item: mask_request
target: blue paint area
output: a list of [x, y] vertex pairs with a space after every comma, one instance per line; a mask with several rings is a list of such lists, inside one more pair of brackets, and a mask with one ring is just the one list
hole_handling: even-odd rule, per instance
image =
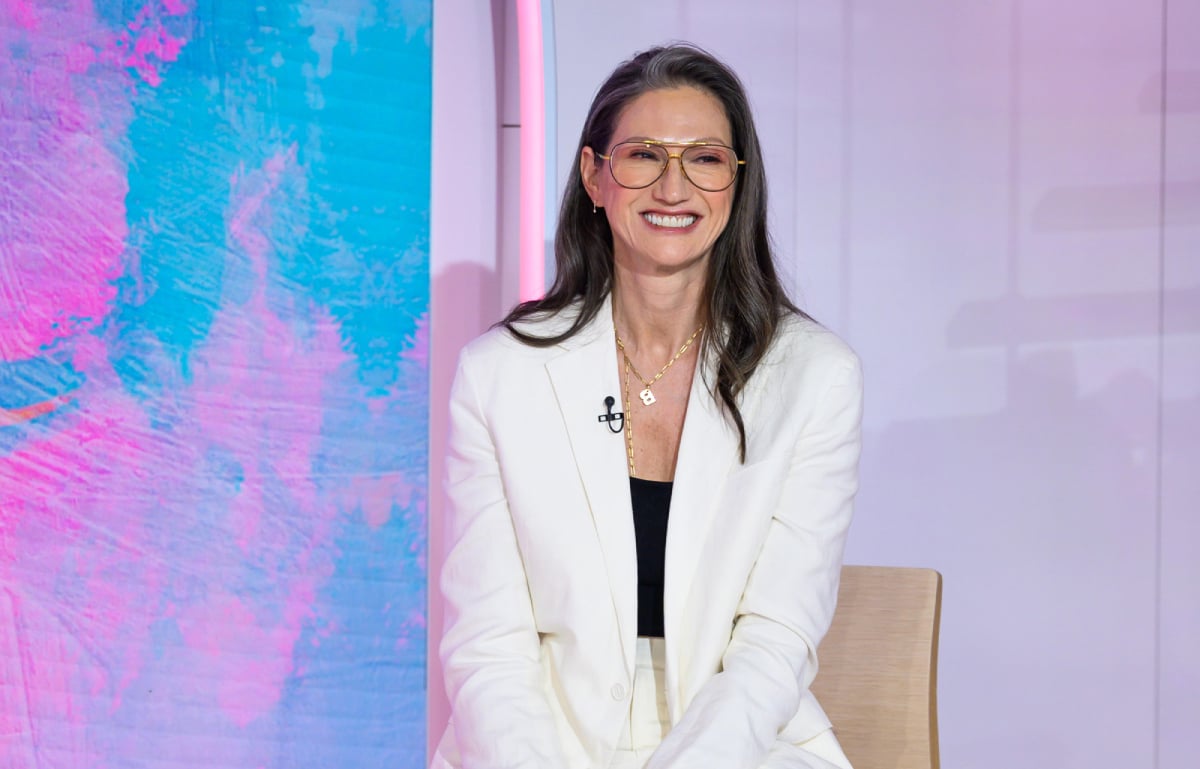
[[[288, 133], [299, 141], [299, 160], [309, 171], [308, 231], [303, 248], [281, 254], [281, 273], [312, 290], [339, 320], [348, 347], [360, 361], [359, 377], [378, 395], [391, 389], [398, 378], [397, 357], [428, 305], [428, 295], [396, 289], [400, 286], [428, 283], [428, 211], [430, 162], [431, 60], [427, 27], [412, 29], [384, 22], [385, 10], [381, 6], [377, 23], [357, 30], [355, 47], [342, 38], [331, 50], [332, 70], [322, 77], [318, 56], [290, 57], [271, 74], [278, 85], [273, 94], [281, 114], [310, 116], [305, 125], [295, 125]], [[286, 28], [299, 37], [317, 33], [301, 28], [296, 18]], [[309, 47], [309, 39], [297, 39], [292, 50]]]
[[[136, 260], [140, 269], [118, 281], [121, 301], [115, 319], [134, 351], [113, 361], [134, 392], [161, 391], [163, 375], [149, 367], [140, 353], [147, 343], [139, 337], [153, 335], [186, 379], [189, 356], [196, 343], [205, 338], [220, 300], [228, 260], [237, 260], [226, 245], [226, 217], [230, 196], [230, 176], [241, 162], [256, 165], [281, 141], [273, 112], [255, 109], [265, 84], [258, 80], [255, 64], [268, 33], [246, 4], [203, 4], [202, 15], [190, 19], [190, 39], [157, 88], [141, 88], [127, 139], [131, 154], [127, 208], [130, 260]], [[134, 20], [127, 4], [118, 4], [126, 9], [122, 27]], [[109, 3], [108, 15], [113, 16], [117, 3]]]
[[[65, 350], [56, 350], [38, 358], [0, 363], [0, 409], [17, 409], [64, 397], [68, 397], [86, 381], [86, 376], [72, 365]], [[69, 401], [46, 414], [20, 423], [8, 425], [0, 424], [0, 458], [6, 455], [29, 440], [30, 436], [43, 433], [67, 412], [75, 408]]]
[[85, 377], [72, 366], [66, 354], [61, 351], [47, 354], [39, 358], [0, 363], [0, 409], [19, 408], [67, 394], [81, 385]]

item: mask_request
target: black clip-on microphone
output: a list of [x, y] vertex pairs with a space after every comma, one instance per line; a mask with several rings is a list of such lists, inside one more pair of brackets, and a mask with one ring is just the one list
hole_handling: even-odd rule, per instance
[[624, 412], [613, 412], [613, 408], [616, 402], [615, 398], [611, 395], [605, 397], [604, 401], [607, 413], [598, 416], [599, 423], [606, 423], [610, 431], [615, 434], [622, 433], [624, 425]]

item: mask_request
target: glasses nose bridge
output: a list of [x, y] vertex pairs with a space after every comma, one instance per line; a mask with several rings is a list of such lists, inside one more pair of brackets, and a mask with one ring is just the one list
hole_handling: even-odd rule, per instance
[[678, 160], [678, 164], [682, 178], [692, 185], [696, 186], [687, 173], [683, 158], [684, 153], [690, 148], [685, 147], [675, 154], [671, 152], [665, 147], [661, 147], [665, 155], [659, 175], [655, 182], [661, 181], [667, 175], [672, 158]]

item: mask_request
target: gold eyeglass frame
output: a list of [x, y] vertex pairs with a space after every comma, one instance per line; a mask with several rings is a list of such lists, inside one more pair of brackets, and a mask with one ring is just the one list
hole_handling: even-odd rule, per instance
[[[622, 187], [628, 189], [643, 189], [652, 185], [659, 181], [666, 172], [672, 159], [677, 159], [684, 178], [691, 184], [698, 189], [709, 192], [718, 192], [728, 189], [736, 181], [739, 168], [746, 165], [746, 161], [739, 158], [732, 147], [714, 142], [701, 141], [687, 142], [665, 142], [653, 140], [630, 140], [616, 143], [613, 147], [613, 151], [620, 146], [627, 144], [662, 147], [684, 147], [679, 153], [673, 153], [667, 150], [667, 159], [663, 164], [659, 174], [652, 180], [644, 185], [632, 186], [621, 183], [616, 177], [611, 160], [612, 155], [595, 152], [596, 156], [608, 162], [610, 174], [615, 182]], [[736, 161], [730, 182], [723, 187], [715, 189], [709, 189], [698, 184], [688, 176], [682, 157], [683, 153], [692, 148], [705, 146], [718, 147], [730, 150]]]

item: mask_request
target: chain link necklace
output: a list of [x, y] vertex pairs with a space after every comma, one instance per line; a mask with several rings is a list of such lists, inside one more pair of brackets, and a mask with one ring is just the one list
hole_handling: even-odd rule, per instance
[[689, 348], [704, 327], [702, 323], [684, 343], [672, 359], [668, 361], [652, 379], [646, 379], [636, 370], [627, 354], [625, 346], [620, 336], [616, 333], [616, 343], [621, 352], [628, 373], [632, 372], [637, 379], [642, 382], [644, 389], [638, 394], [644, 405], [649, 406], [655, 403], [656, 399], [651, 389], [652, 385], [659, 381], [669, 369]]
[[675, 355], [653, 378], [648, 380], [639, 373], [633, 365], [626, 351], [625, 346], [619, 335], [616, 333], [616, 343], [622, 355], [624, 367], [624, 378], [625, 412], [624, 419], [627, 442], [628, 461], [631, 475], [636, 477], [634, 456], [632, 413], [629, 382], [631, 374], [642, 382], [644, 389], [638, 394], [645, 406], [654, 405], [656, 399], [651, 389], [652, 385], [659, 381], [669, 369], [690, 347], [703, 328], [702, 323], [681, 347]]

